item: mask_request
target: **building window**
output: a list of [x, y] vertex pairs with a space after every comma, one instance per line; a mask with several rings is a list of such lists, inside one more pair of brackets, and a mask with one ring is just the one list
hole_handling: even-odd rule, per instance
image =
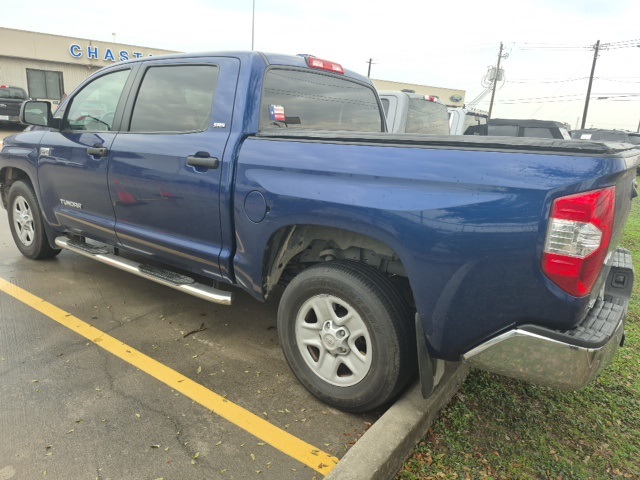
[[29, 95], [32, 98], [57, 100], [61, 99], [64, 92], [63, 85], [63, 76], [62, 72], [56, 71], [46, 71], [44, 70], [26, 69]]

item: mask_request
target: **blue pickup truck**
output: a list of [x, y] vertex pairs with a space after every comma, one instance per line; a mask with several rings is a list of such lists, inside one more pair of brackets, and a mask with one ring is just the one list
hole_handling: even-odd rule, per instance
[[426, 397], [440, 381], [443, 361], [460, 361], [494, 372], [565, 389], [582, 388], [609, 363], [624, 337], [624, 326], [633, 279], [630, 253], [617, 247], [636, 192], [635, 171], [640, 152], [631, 145], [548, 139], [432, 136], [387, 133], [380, 100], [369, 80], [334, 63], [309, 56], [232, 52], [146, 58], [112, 65], [87, 78], [52, 114], [48, 102], [28, 101], [22, 106], [21, 120], [36, 127], [5, 139], [0, 156], [0, 192], [16, 247], [30, 259], [52, 258], [64, 248], [210, 301], [231, 305], [233, 288], [243, 289], [259, 300], [279, 299], [277, 327], [285, 357], [300, 382], [317, 397], [338, 408], [359, 413], [389, 404], [418, 372]]

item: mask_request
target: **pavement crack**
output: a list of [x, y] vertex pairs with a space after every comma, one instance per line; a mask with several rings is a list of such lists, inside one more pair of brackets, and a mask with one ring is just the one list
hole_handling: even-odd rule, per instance
[[207, 330], [207, 327], [205, 327], [205, 323], [202, 323], [200, 327], [200, 328], [193, 330], [183, 335], [183, 338], [185, 338], [193, 334]]

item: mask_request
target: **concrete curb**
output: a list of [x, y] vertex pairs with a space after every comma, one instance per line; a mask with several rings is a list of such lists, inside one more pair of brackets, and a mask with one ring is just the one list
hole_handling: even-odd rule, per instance
[[325, 480], [386, 480], [392, 478], [400, 469], [413, 450], [415, 446], [426, 433], [434, 421], [439, 411], [448, 403], [468, 374], [469, 368], [461, 363], [448, 363], [443, 378], [433, 394], [427, 400], [423, 399], [419, 383], [415, 384], [377, 421], [371, 427], [342, 458]]

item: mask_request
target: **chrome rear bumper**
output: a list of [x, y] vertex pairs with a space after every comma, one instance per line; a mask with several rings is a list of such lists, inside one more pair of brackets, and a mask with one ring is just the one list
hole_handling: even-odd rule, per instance
[[624, 342], [624, 327], [633, 280], [633, 267], [630, 252], [619, 248], [614, 254], [612, 265], [605, 284], [604, 294], [589, 311], [585, 319], [574, 329], [567, 331], [556, 331], [532, 325], [524, 325], [497, 336], [466, 353], [462, 361], [473, 367], [547, 386], [568, 390], [574, 390], [584, 387], [612, 362], [618, 347]]
[[618, 327], [605, 345], [597, 348], [589, 348], [577, 346], [523, 330], [517, 329], [509, 331], [470, 351], [463, 357], [463, 361], [469, 365], [481, 369], [542, 385], [568, 390], [580, 389], [588, 384], [605, 368], [611, 363], [624, 335], [624, 322], [620, 322]]

